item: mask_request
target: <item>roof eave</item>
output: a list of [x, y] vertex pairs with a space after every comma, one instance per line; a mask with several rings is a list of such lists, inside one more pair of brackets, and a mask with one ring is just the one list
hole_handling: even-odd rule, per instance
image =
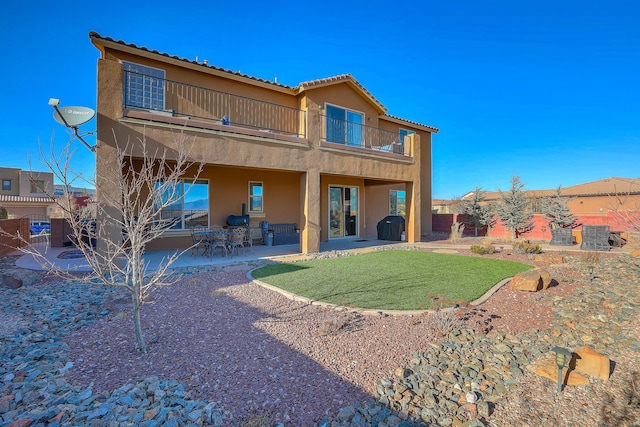
[[108, 49], [119, 51], [165, 63], [235, 81], [291, 95], [295, 94], [294, 89], [279, 84], [256, 80], [249, 77], [242, 76], [230, 71], [226, 71], [193, 61], [173, 56], [166, 55], [159, 52], [141, 48], [137, 46], [107, 39], [94, 33], [90, 33], [90, 40], [101, 53], [104, 58], [105, 48]]

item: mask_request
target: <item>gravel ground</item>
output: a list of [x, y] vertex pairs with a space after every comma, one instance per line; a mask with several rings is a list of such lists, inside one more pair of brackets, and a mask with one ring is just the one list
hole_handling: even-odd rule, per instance
[[[275, 292], [267, 290], [246, 279], [248, 267], [241, 266], [187, 275], [176, 284], [157, 290], [143, 309], [143, 328], [149, 348], [148, 355], [136, 353], [128, 298], [108, 302], [108, 307], [116, 313], [66, 337], [74, 367], [67, 372], [71, 382], [87, 387], [92, 384], [94, 392], [111, 390], [150, 374], [178, 380], [197, 398], [211, 400], [224, 409], [229, 425], [245, 425], [251, 419], [267, 417], [271, 423], [282, 422], [287, 426], [310, 426], [324, 417], [333, 418], [340, 408], [375, 398], [375, 380], [392, 377], [395, 369], [406, 364], [412, 353], [439, 339], [430, 316], [364, 316], [352, 313], [333, 311], [292, 301]], [[564, 265], [555, 265], [542, 261], [534, 262], [526, 256], [505, 254], [503, 258], [535, 264], [549, 269], [556, 281], [545, 293], [514, 292], [504, 287], [476, 310], [476, 318], [485, 328], [515, 333], [549, 328], [553, 315], [552, 298], [567, 295], [584, 284], [579, 273]], [[534, 377], [529, 382], [532, 388], [522, 387], [502, 411], [518, 410], [518, 401], [526, 401], [527, 394], [549, 388], [548, 381]], [[514, 419], [511, 413], [501, 419]], [[516, 425], [545, 425], [533, 423]]]

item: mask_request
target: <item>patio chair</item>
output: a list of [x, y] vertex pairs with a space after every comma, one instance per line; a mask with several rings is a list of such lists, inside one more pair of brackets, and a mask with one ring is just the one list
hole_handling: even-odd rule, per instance
[[226, 256], [228, 251], [227, 244], [227, 232], [220, 226], [214, 227], [213, 226], [209, 233], [210, 239], [209, 241], [210, 255], [212, 258], [216, 248], [221, 248], [223, 256]]
[[593, 226], [583, 225], [581, 233], [582, 237], [582, 243], [580, 249], [582, 250], [609, 251], [611, 248], [609, 242], [610, 233], [609, 226]]
[[251, 232], [251, 228], [246, 226], [245, 230], [244, 239], [244, 248], [246, 253], [247, 248], [250, 248], [250, 252], [253, 253], [253, 238]]
[[203, 227], [195, 227], [191, 229], [192, 244], [191, 251], [191, 256], [198, 256], [201, 248], [202, 250], [202, 255], [204, 256], [208, 255], [209, 249], [209, 244], [210, 240], [208, 236], [208, 230]]
[[569, 246], [573, 245], [573, 238], [572, 229], [568, 228], [560, 228], [556, 229], [551, 229], [552, 238], [549, 245], [556, 245]]
[[245, 252], [245, 228], [242, 227], [233, 229], [229, 235], [229, 249], [232, 257], [233, 256], [234, 249], [238, 255], [241, 247]]

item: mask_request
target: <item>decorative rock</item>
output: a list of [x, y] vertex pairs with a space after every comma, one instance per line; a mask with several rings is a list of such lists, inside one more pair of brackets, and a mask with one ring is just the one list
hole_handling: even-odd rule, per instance
[[[549, 379], [557, 383], [558, 375], [558, 368], [555, 361], [555, 357], [553, 353], [548, 353], [541, 356], [528, 368], [533, 372], [538, 375]], [[565, 366], [562, 371], [563, 384], [575, 386], [589, 383], [589, 379], [572, 370], [568, 370]]]
[[478, 399], [477, 400], [477, 395], [473, 392], [469, 392], [465, 394], [466, 400], [466, 402], [470, 404], [475, 404]]
[[12, 269], [4, 270], [1, 276], [2, 281], [0, 284], [0, 286], [9, 289], [17, 289], [21, 287], [30, 285], [36, 281], [39, 277], [38, 273], [31, 270], [17, 268]]
[[552, 278], [550, 274], [547, 270], [541, 269], [534, 269], [539, 272], [542, 282], [542, 289], [544, 290], [548, 289], [552, 281]]
[[575, 351], [575, 370], [578, 372], [607, 381], [609, 379], [610, 371], [610, 359], [606, 356], [602, 355], [591, 348], [584, 346]]
[[523, 291], [536, 292], [542, 288], [542, 279], [539, 271], [537, 271], [535, 270], [531, 270], [519, 273], [511, 279], [510, 289]]

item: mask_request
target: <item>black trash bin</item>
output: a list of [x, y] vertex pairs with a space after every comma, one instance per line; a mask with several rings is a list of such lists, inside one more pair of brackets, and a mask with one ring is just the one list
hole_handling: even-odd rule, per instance
[[377, 224], [378, 240], [401, 241], [402, 235], [405, 228], [405, 219], [401, 216], [387, 216]]

